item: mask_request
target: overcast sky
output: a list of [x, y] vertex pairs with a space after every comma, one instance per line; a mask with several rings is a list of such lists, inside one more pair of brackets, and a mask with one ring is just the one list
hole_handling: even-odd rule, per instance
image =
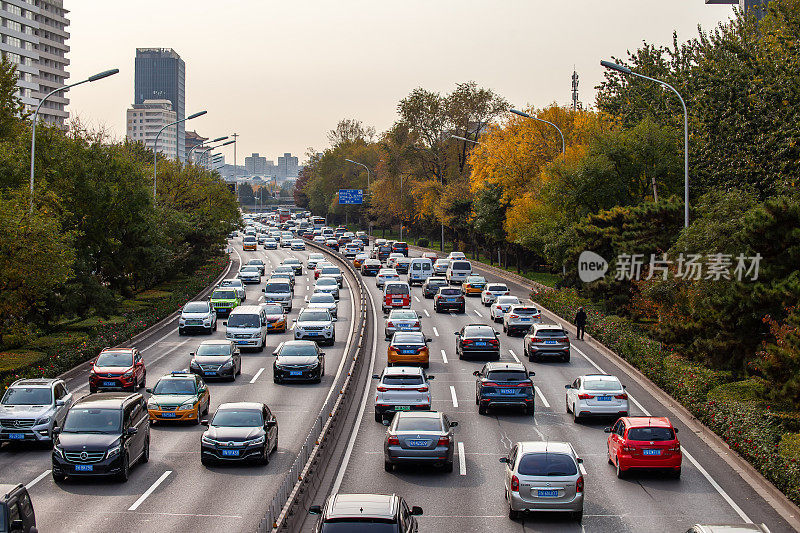
[[[207, 108], [209, 114], [187, 123], [187, 128], [212, 137], [239, 132], [238, 162], [254, 151], [273, 159], [287, 151], [304, 158], [307, 147], [326, 148], [326, 133], [342, 118], [357, 118], [383, 132], [396, 118], [396, 103], [417, 86], [447, 93], [459, 82], [472, 80], [501, 94], [515, 105], [569, 104], [573, 64], [580, 75], [580, 97], [586, 106], [594, 101], [594, 86], [603, 78], [599, 60], [637, 48], [643, 41], [668, 44], [675, 29], [681, 39], [695, 36], [698, 23], [707, 29], [732, 16], [732, 6], [705, 4], [704, 0], [290, 0], [270, 0], [64, 0], [70, 12], [70, 71], [73, 82], [107, 68], [120, 67], [119, 75], [71, 90], [69, 111], [91, 127], [104, 128], [117, 138], [125, 136], [125, 110], [133, 102], [134, 60], [136, 47], [166, 47], [175, 49], [186, 62], [186, 114]], [[233, 163], [233, 149], [225, 152], [227, 162]]]

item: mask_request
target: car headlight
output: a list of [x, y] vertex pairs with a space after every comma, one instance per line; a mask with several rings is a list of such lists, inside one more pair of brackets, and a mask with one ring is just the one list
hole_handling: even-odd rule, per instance
[[223, 369], [231, 368], [233, 364], [233, 360], [229, 360], [220, 367]]
[[234, 336], [234, 334], [229, 332], [226, 332], [226, 338], [233, 338]]
[[53, 447], [53, 452], [58, 456], [62, 458], [64, 458], [64, 456], [63, 449], [58, 445], [57, 445]]
[[253, 333], [250, 338], [257, 339], [261, 337], [261, 333]]
[[199, 369], [200, 368], [198, 362], [197, 364], [196, 360], [192, 359], [190, 363], [190, 367], [193, 368]]
[[121, 376], [124, 378], [128, 378], [132, 376], [133, 374], [133, 370], [130, 370], [126, 372]]
[[42, 425], [49, 424], [52, 420], [51, 416], [45, 416], [38, 419], [37, 419], [36, 423], [37, 427], [38, 425]]
[[244, 445], [259, 445], [264, 443], [265, 441], [265, 436], [260, 436], [260, 437], [247, 441], [245, 441]]
[[197, 403], [193, 400], [192, 400], [181, 405], [178, 409], [179, 410], [191, 410], [195, 408], [196, 404]]
[[179, 325], [184, 325], [185, 323], [185, 319], [182, 317], [180, 317], [179, 320]]
[[147, 408], [150, 410], [159, 410], [160, 406], [154, 400], [150, 399], [147, 403]]
[[213, 445], [217, 444], [217, 441], [209, 437], [204, 434], [201, 438], [201, 442], [205, 444]]
[[119, 454], [120, 453], [121, 445], [116, 445], [107, 451], [106, 458], [108, 459], [113, 457]]

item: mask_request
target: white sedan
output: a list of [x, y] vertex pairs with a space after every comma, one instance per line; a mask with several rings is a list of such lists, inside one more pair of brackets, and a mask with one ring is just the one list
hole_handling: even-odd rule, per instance
[[292, 251], [297, 251], [295, 250], [303, 251], [306, 249], [305, 242], [300, 239], [293, 239], [290, 247]]
[[376, 286], [382, 288], [387, 281], [394, 280], [399, 280], [400, 278], [399, 274], [394, 269], [388, 268], [381, 268], [376, 277]]
[[599, 374], [591, 374], [578, 377], [574, 382], [565, 386], [566, 390], [565, 400], [567, 412], [572, 412], [575, 423], [584, 417], [593, 416], [607, 416], [615, 418], [628, 416], [629, 411], [628, 396], [619, 380], [616, 376]]
[[495, 300], [490, 309], [490, 316], [494, 322], [502, 322], [506, 312], [508, 312], [513, 305], [520, 305], [520, 300], [515, 296], [498, 296]]

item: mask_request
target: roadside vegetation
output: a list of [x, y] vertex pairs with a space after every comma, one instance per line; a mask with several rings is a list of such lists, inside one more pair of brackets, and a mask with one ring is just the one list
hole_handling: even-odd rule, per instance
[[[800, 86], [796, 83], [800, 62], [800, 0], [773, 0], [761, 22], [739, 14], [731, 21], [682, 42], [675, 34], [671, 46], [644, 45], [613, 61], [674, 86], [686, 100], [689, 121], [690, 225], [684, 229], [683, 109], [676, 96], [654, 83], [608, 70], [592, 110], [574, 110], [553, 105], [525, 110], [558, 126], [564, 133], [566, 149], [562, 155], [560, 134], [550, 125], [506, 113], [512, 105], [495, 92], [464, 82], [446, 96], [420, 88], [399, 102], [397, 122], [380, 136], [354, 119], [342, 120], [330, 134], [331, 147], [312, 158], [296, 185], [295, 201], [336, 222], [374, 223], [373, 233], [397, 235], [401, 221], [410, 243], [439, 248], [440, 224], [445, 224], [447, 244], [483, 260], [500, 261], [502, 268], [547, 273], [554, 289], [534, 295], [538, 301], [571, 321], [579, 304], [591, 309], [589, 331], [684, 404], [796, 502], [800, 504], [800, 306], [800, 192], [797, 187], [800, 158]], [[580, 282], [577, 268], [579, 255], [588, 249], [608, 260], [608, 275], [591, 283]], [[339, 206], [335, 192], [341, 188], [368, 188], [365, 170], [344, 160], [360, 161], [372, 170], [367, 206]], [[727, 276], [706, 271], [691, 277], [679, 258], [694, 254], [705, 264], [723, 262]], [[758, 271], [736, 276], [737, 258], [760, 257]], [[619, 276], [631, 254], [643, 254], [639, 276]], [[668, 260], [659, 271], [650, 267], [651, 258], [664, 259]], [[453, 134], [479, 143], [453, 139]]]

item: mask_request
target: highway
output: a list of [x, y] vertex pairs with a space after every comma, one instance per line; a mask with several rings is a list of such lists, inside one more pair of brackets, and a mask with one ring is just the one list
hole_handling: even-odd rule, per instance
[[[433, 300], [423, 299], [420, 287], [412, 288], [412, 305], [423, 317], [423, 329], [432, 340], [430, 344], [433, 406], [458, 422], [455, 468], [452, 474], [421, 468], [399, 468], [388, 474], [383, 467], [383, 441], [386, 428], [374, 421], [375, 380], [370, 381], [356, 430], [350, 437], [352, 452], [339, 467], [332, 492], [356, 492], [398, 493], [412, 505], [422, 506], [425, 514], [419, 518], [420, 531], [612, 531], [683, 532], [696, 523], [766, 523], [772, 532], [794, 531], [790, 525], [701, 439], [679, 421], [671, 408], [660, 403], [605, 355], [571, 335], [573, 358], [567, 363], [551, 361], [532, 363], [523, 357], [523, 337], [507, 337], [498, 323], [494, 328], [501, 333], [501, 360], [520, 361], [536, 373], [536, 412], [534, 418], [517, 411], [490, 410], [488, 415], [479, 415], [475, 401], [475, 379], [472, 373], [484, 363], [457, 359], [454, 332], [469, 323], [491, 324], [488, 311], [477, 297], [467, 297], [467, 314], [433, 313]], [[613, 467], [607, 463], [605, 427], [614, 421], [597, 420], [575, 424], [565, 409], [565, 386], [581, 374], [603, 372], [619, 376], [631, 397], [631, 415], [669, 416], [679, 430], [684, 455], [682, 476], [678, 481], [655, 473], [633, 474], [618, 480]], [[504, 464], [498, 463], [516, 441], [547, 440], [572, 442], [583, 462], [586, 492], [583, 525], [564, 516], [532, 515], [514, 522], [509, 519], [503, 493]], [[386, 365], [387, 342], [382, 333], [384, 320], [380, 310], [380, 295], [373, 278], [365, 278], [372, 300], [376, 327], [373, 374], [379, 374]], [[513, 294], [525, 300], [529, 289], [478, 269], [489, 281], [506, 281]], [[313, 516], [304, 525], [304, 531], [311, 531]], [[313, 503], [323, 503], [323, 495]]]
[[[269, 335], [267, 348], [262, 352], [242, 352], [242, 373], [233, 383], [210, 381], [211, 413], [221, 403], [236, 401], [264, 401], [277, 416], [279, 427], [279, 447], [268, 466], [202, 466], [200, 460], [200, 438], [204, 426], [158, 424], [151, 427], [151, 452], [149, 464], [136, 464], [127, 483], [101, 479], [54, 481], [50, 475], [50, 447], [41, 446], [34, 450], [5, 445], [0, 450], [0, 483], [24, 483], [29, 487], [39, 530], [45, 532], [212, 531], [255, 531], [267, 505], [303, 443], [334, 380], [351, 329], [352, 297], [346, 276], [345, 287], [341, 294], [335, 347], [326, 347], [326, 373], [321, 384], [274, 384], [272, 380], [272, 351], [279, 342], [292, 338], [292, 332]], [[218, 331], [211, 335], [178, 336], [177, 319], [151, 331], [136, 343], [145, 357], [148, 386], [153, 386], [159, 377], [173, 370], [188, 368], [191, 353], [200, 342], [209, 338], [225, 338], [224, 318], [219, 318]], [[233, 239], [232, 243], [234, 264], [229, 278], [235, 276], [239, 263], [254, 258], [264, 258], [267, 274], [286, 257], [295, 256], [303, 260], [304, 272], [297, 279], [290, 322], [303, 306], [303, 298], [313, 290], [313, 273], [309, 275], [304, 267], [309, 252], [271, 251], [242, 252], [241, 239]], [[64, 375], [71, 390], [77, 398], [88, 393], [86, 364]], [[258, 301], [262, 285], [247, 285], [247, 305]]]

